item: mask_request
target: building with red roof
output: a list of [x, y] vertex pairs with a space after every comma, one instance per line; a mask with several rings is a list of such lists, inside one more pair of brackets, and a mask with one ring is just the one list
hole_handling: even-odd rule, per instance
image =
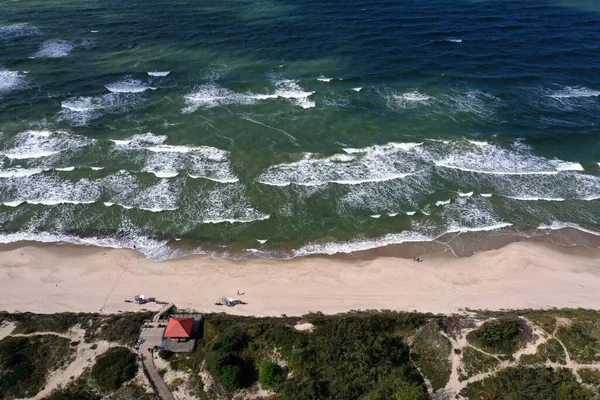
[[190, 338], [194, 322], [194, 318], [180, 318], [170, 317], [167, 326], [164, 333], [163, 338], [184, 339]]

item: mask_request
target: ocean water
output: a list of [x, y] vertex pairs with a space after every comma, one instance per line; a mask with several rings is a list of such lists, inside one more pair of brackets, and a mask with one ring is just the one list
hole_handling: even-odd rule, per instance
[[0, 242], [57, 241], [135, 248], [156, 260], [198, 252], [228, 257], [289, 257], [365, 250], [391, 244], [432, 241], [469, 234], [476, 239], [502, 235], [537, 236], [567, 228], [594, 236], [600, 235], [600, 3], [593, 1], [466, 1], [246, 0], [162, 1], [20, 0], [2, 2], [0, 9]]

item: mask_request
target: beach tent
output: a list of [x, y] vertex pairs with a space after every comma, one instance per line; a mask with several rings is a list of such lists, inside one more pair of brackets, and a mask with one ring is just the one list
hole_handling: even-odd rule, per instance
[[141, 304], [145, 303], [146, 300], [144, 295], [138, 295], [134, 296], [134, 301], [139, 304]]
[[163, 338], [188, 338], [190, 337], [194, 321], [194, 318], [171, 318], [169, 319]]

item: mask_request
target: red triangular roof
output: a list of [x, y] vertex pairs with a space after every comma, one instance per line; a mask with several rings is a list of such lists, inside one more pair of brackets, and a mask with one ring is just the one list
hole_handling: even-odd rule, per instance
[[165, 338], [189, 338], [193, 327], [194, 319], [192, 318], [170, 318], [166, 327], [164, 335]]

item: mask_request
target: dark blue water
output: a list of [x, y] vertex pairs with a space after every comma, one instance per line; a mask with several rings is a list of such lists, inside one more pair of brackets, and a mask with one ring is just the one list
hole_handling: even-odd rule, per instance
[[315, 253], [343, 252], [411, 241], [431, 241], [468, 234], [478, 238], [507, 234], [539, 235], [570, 227], [595, 236], [600, 230], [600, 5], [591, 1], [380, 1], [179, 1], [20, 1], [3, 1], [0, 12], [0, 224], [3, 243], [21, 240], [63, 241], [138, 248], [155, 260], [197, 251], [236, 257], [248, 255], [284, 257]]

